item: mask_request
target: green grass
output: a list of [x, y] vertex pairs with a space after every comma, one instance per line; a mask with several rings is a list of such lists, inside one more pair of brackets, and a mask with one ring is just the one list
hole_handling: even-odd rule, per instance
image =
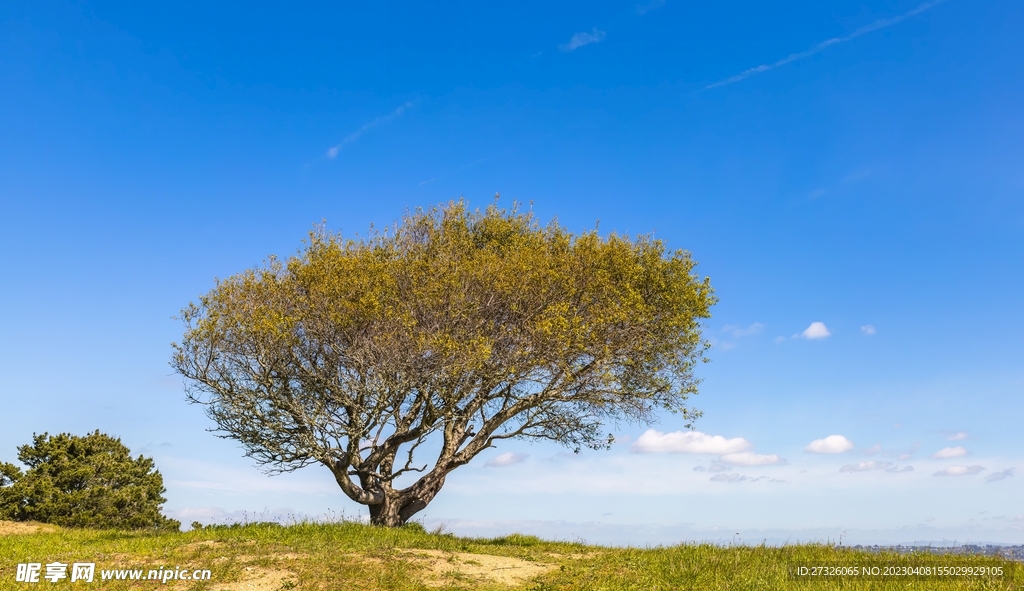
[[[225, 589], [234, 582], [261, 583], [264, 590], [289, 589], [418, 590], [425, 589], [622, 591], [691, 589], [712, 590], [827, 589], [919, 589], [923, 590], [1024, 589], [1024, 565], [987, 557], [966, 558], [865, 553], [823, 545], [799, 545], [780, 547], [722, 547], [710, 545], [686, 545], [647, 549], [598, 547], [575, 543], [545, 542], [531, 536], [515, 535], [493, 539], [474, 539], [427, 532], [417, 526], [389, 530], [351, 522], [327, 524], [306, 523], [286, 527], [270, 524], [207, 528], [181, 534], [74, 530], [0, 536], [0, 589], [148, 589], [165, 587], [156, 581], [69, 582], [28, 584], [15, 582], [15, 564], [26, 562], [95, 562], [98, 569], [179, 567], [212, 570], [212, 579], [205, 582], [170, 582], [167, 587], [177, 589]], [[791, 567], [826, 563], [842, 565], [944, 565], [961, 564], [1003, 566], [1005, 576], [991, 579], [841, 580], [800, 581], [789, 577]], [[543, 566], [548, 570], [509, 586], [475, 573], [431, 571], [429, 561], [485, 567], [496, 562], [490, 556], [513, 558]]]

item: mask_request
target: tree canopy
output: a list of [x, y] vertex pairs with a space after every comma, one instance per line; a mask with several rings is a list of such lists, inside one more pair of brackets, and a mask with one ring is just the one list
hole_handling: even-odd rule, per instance
[[[353, 239], [317, 227], [299, 253], [218, 281], [213, 289], [181, 312], [186, 330], [170, 364], [186, 378], [189, 400], [203, 404], [221, 435], [240, 441], [248, 455], [270, 472], [290, 471], [312, 463], [325, 464], [349, 499], [368, 506], [373, 523], [397, 526], [428, 505], [450, 472], [503, 438], [552, 439], [576, 449], [611, 445], [606, 426], [621, 421], [650, 422], [663, 410], [678, 412], [688, 421], [700, 415], [686, 404], [699, 385], [693, 372], [709, 347], [699, 331], [715, 300], [709, 279], [696, 276], [689, 252], [668, 250], [661, 240], [590, 231], [575, 235], [554, 221], [542, 226], [532, 213], [491, 207], [472, 211], [462, 201], [408, 213], [399, 224]], [[432, 460], [421, 463], [419, 456], [429, 448]], [[413, 481], [401, 489], [397, 479]]]
[[29, 468], [26, 472], [11, 463], [0, 463], [0, 518], [22, 521], [33, 520], [68, 527], [86, 527], [128, 529], [155, 528], [177, 530], [180, 524], [163, 516], [160, 511], [161, 504], [165, 502], [162, 476], [155, 468], [152, 459], [141, 456], [133, 459], [128, 448], [117, 439], [96, 431], [85, 436], [77, 436], [66, 433], [51, 436], [46, 433], [33, 436], [33, 443], [18, 447], [18, 459]]

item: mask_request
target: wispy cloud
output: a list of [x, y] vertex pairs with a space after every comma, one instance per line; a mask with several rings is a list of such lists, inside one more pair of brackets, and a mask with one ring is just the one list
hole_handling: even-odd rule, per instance
[[978, 465], [973, 465], [969, 466], [951, 466], [944, 469], [933, 474], [933, 476], [963, 476], [976, 474], [986, 469], [982, 466]]
[[867, 324], [869, 325], [864, 325], [860, 327], [861, 332], [866, 335], [870, 336], [876, 334], [876, 329], [873, 325]]
[[386, 123], [402, 115], [408, 109], [413, 106], [414, 103], [410, 101], [401, 105], [391, 112], [385, 115], [380, 116], [364, 124], [361, 127], [344, 138], [337, 144], [329, 148], [326, 153], [327, 159], [334, 159], [344, 147], [356, 141], [364, 134], [368, 131], [384, 123]]
[[962, 431], [953, 434], [947, 437], [947, 439], [953, 441], [964, 440], [968, 438], [968, 433]]
[[913, 471], [913, 467], [908, 465], [901, 468], [891, 462], [870, 460], [854, 464], [850, 464], [842, 466], [839, 471], [842, 472], [860, 472], [878, 470], [883, 470], [889, 473], [904, 473]]
[[890, 18], [880, 19], [860, 28], [845, 36], [831, 38], [821, 42], [807, 50], [792, 54], [774, 62], [757, 66], [743, 71], [737, 74], [706, 86], [701, 91], [736, 83], [750, 77], [811, 56], [821, 52], [830, 47], [850, 41], [867, 34], [896, 24], [926, 11], [943, 2], [945, 0], [933, 0], [924, 3], [904, 14]]
[[764, 325], [758, 322], [755, 322], [747, 327], [743, 327], [738, 325], [725, 325], [721, 330], [730, 334], [735, 338], [742, 338], [742, 337], [755, 335], [763, 331]]
[[594, 27], [592, 32], [582, 32], [574, 34], [568, 42], [558, 47], [562, 52], [571, 52], [581, 47], [594, 43], [603, 41], [606, 37], [606, 33]]
[[[765, 326], [760, 323], [756, 322], [746, 327], [739, 325], [728, 324], [722, 327], [721, 331], [728, 334], [735, 339], [739, 339], [759, 334]], [[737, 343], [728, 341], [718, 342], [714, 337], [710, 338], [712, 345], [722, 351], [726, 351], [735, 347]]]
[[635, 10], [637, 15], [643, 15], [651, 11], [655, 10], [664, 6], [667, 0], [651, 0], [647, 3], [642, 5], [637, 5]]
[[722, 455], [718, 460], [722, 463], [735, 466], [751, 466], [768, 465], [786, 463], [776, 454], [759, 454], [751, 452], [740, 452]]
[[717, 474], [709, 479], [713, 482], [726, 482], [731, 483], [748, 481], [751, 482], [755, 482], [765, 480], [769, 482], [784, 482], [783, 480], [771, 478], [767, 476], [750, 477], [734, 473], [732, 474]]
[[850, 464], [842, 466], [839, 471], [842, 472], [856, 472], [876, 470], [882, 470], [891, 468], [894, 465], [890, 462], [870, 460], [854, 464]]
[[705, 471], [713, 473], [717, 473], [729, 471], [731, 467], [725, 464], [716, 461], [712, 461], [708, 467], [700, 466], [693, 467], [693, 471], [701, 472]]
[[529, 456], [526, 454], [507, 452], [497, 456], [485, 463], [485, 467], [503, 467], [524, 462]]
[[994, 482], [1002, 480], [1009, 478], [1013, 476], [1014, 468], [1010, 468], [1000, 472], [992, 473], [986, 476], [985, 479], [986, 482]]
[[710, 478], [711, 481], [716, 482], [739, 482], [749, 480], [751, 479], [749, 477], [738, 474], [726, 474], [718, 474]]

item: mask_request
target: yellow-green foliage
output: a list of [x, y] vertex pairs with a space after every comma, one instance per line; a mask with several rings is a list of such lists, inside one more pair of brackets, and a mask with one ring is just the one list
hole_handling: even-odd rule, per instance
[[[574, 235], [554, 221], [542, 226], [532, 214], [496, 207], [470, 212], [463, 202], [409, 213], [399, 225], [356, 240], [318, 229], [296, 256], [228, 277], [183, 312], [186, 331], [171, 364], [188, 379], [192, 400], [202, 403], [221, 431], [243, 443], [248, 454], [271, 470], [291, 470], [317, 461], [327, 466], [350, 499], [369, 506], [374, 523], [401, 524], [431, 501], [448, 473], [504, 438], [539, 438], [557, 441], [573, 448], [609, 446], [608, 422], [651, 421], [661, 409], [682, 413], [685, 422], [700, 415], [687, 405], [699, 382], [693, 371], [708, 349], [699, 329], [715, 301], [709, 280], [698, 276], [691, 255], [647, 236], [600, 235], [596, 230]], [[425, 461], [412, 453], [431, 436], [441, 451]], [[396, 477], [420, 473], [417, 483], [401, 491], [393, 486]]]
[[274, 258], [266, 267], [249, 270], [221, 281], [184, 315], [192, 322], [175, 362], [187, 365], [188, 346], [243, 344], [252, 345], [251, 355], [272, 362], [286, 347], [299, 348], [311, 341], [344, 349], [357, 370], [362, 363], [411, 372], [438, 385], [460, 381], [466, 374], [494, 372], [498, 365], [506, 378], [535, 367], [561, 367], [569, 371], [580, 356], [615, 356], [621, 348], [642, 356], [630, 363], [662, 370], [690, 368], [703, 349], [698, 328], [714, 301], [709, 281], [693, 274], [695, 263], [686, 251], [668, 252], [663, 242], [643, 236], [632, 239], [615, 233], [603, 238], [594, 230], [576, 236], [554, 222], [542, 227], [530, 213], [507, 212], [493, 206], [482, 212], [470, 212], [462, 202], [408, 215], [402, 224], [362, 239], [347, 239], [321, 229], [311, 234], [308, 247], [282, 264]]
[[[383, 528], [354, 523], [308, 524], [285, 527], [272, 524], [209, 528], [183, 533], [152, 534], [85, 530], [63, 530], [52, 533], [0, 536], [0, 590], [28, 588], [24, 583], [14, 583], [14, 569], [17, 562], [95, 561], [98, 568], [156, 568], [163, 566], [212, 569], [212, 580], [202, 583], [171, 583], [176, 589], [209, 589], [218, 584], [244, 581], [260, 570], [287, 573], [278, 588], [404, 591], [429, 589], [427, 583], [453, 589], [561, 591], [692, 590], [749, 591], [796, 589], [820, 590], [916, 590], [1023, 589], [1024, 571], [1020, 564], [987, 557], [954, 558], [942, 556], [877, 555], [822, 545], [800, 545], [777, 548], [692, 545], [648, 549], [599, 547], [575, 543], [545, 542], [531, 536], [513, 535], [495, 539], [472, 539], [424, 532], [421, 527]], [[947, 579], [884, 581], [847, 580], [843, 581], [798, 582], [788, 578], [790, 566], [825, 562], [852, 565], [868, 562], [894, 564], [963, 564], [1003, 566], [1005, 576], [987, 580]], [[510, 557], [550, 566], [548, 572], [510, 586], [458, 577], [440, 581], [427, 577], [409, 550], [420, 550]], [[89, 587], [109, 589], [154, 588], [154, 583], [108, 582]], [[64, 581], [58, 584], [38, 583], [48, 588], [77, 588], [89, 585]]]

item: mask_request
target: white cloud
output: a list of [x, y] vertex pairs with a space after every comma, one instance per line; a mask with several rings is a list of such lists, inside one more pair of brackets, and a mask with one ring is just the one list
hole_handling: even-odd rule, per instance
[[354, 142], [367, 131], [379, 125], [390, 121], [395, 118], [400, 116], [409, 108], [414, 104], [411, 102], [406, 102], [398, 107], [389, 114], [380, 116], [364, 124], [361, 127], [344, 138], [336, 145], [329, 148], [326, 153], [327, 159], [334, 159], [345, 146]]
[[866, 335], [872, 335], [876, 334], [876, 329], [873, 325], [867, 324], [869, 325], [864, 325], [860, 327], [861, 332]]
[[931, 456], [934, 458], [941, 458], [939, 459], [953, 458], [966, 456], [968, 453], [965, 447], [957, 446], [955, 447], [947, 447], [940, 450]]
[[800, 335], [808, 339], [822, 339], [832, 335], [824, 323], [815, 321], [811, 323], [808, 328], [803, 331]]
[[722, 455], [719, 461], [725, 464], [736, 466], [750, 466], [778, 464], [784, 461], [776, 454], [758, 454], [751, 452], [740, 452]]
[[883, 448], [880, 444], [875, 444], [864, 452], [865, 454], [872, 455], [876, 454], [881, 452]]
[[606, 37], [606, 32], [598, 30], [595, 26], [591, 32], [582, 32], [574, 34], [571, 38], [568, 43], [559, 46], [560, 51], [571, 52], [586, 45], [603, 41]]
[[764, 326], [763, 324], [756, 322], [746, 327], [735, 325], [725, 325], [722, 330], [730, 334], [735, 338], [740, 338], [755, 335], [759, 333], [763, 330]]
[[719, 435], [709, 435], [696, 431], [680, 431], [664, 433], [649, 428], [632, 446], [633, 452], [663, 452], [722, 455], [747, 451], [752, 448], [752, 444], [744, 438], [737, 438], [727, 439]]
[[986, 482], [994, 482], [1002, 480], [1009, 478], [1013, 476], [1014, 468], [1010, 468], [1001, 472], [992, 473], [986, 476], [985, 479]]
[[484, 464], [487, 467], [502, 467], [520, 463], [524, 461], [529, 457], [528, 454], [515, 453], [511, 452], [506, 452], [495, 457]]
[[806, 446], [805, 451], [822, 454], [836, 454], [845, 452], [854, 448], [854, 444], [844, 436], [840, 435], [831, 435], [824, 438], [815, 440]]
[[953, 441], [964, 440], [968, 439], [968, 433], [960, 431], [947, 437], [947, 440]]
[[935, 476], [953, 476], [974, 475], [986, 469], [983, 466], [977, 465], [972, 465], [970, 466], [951, 466], [933, 474]]

